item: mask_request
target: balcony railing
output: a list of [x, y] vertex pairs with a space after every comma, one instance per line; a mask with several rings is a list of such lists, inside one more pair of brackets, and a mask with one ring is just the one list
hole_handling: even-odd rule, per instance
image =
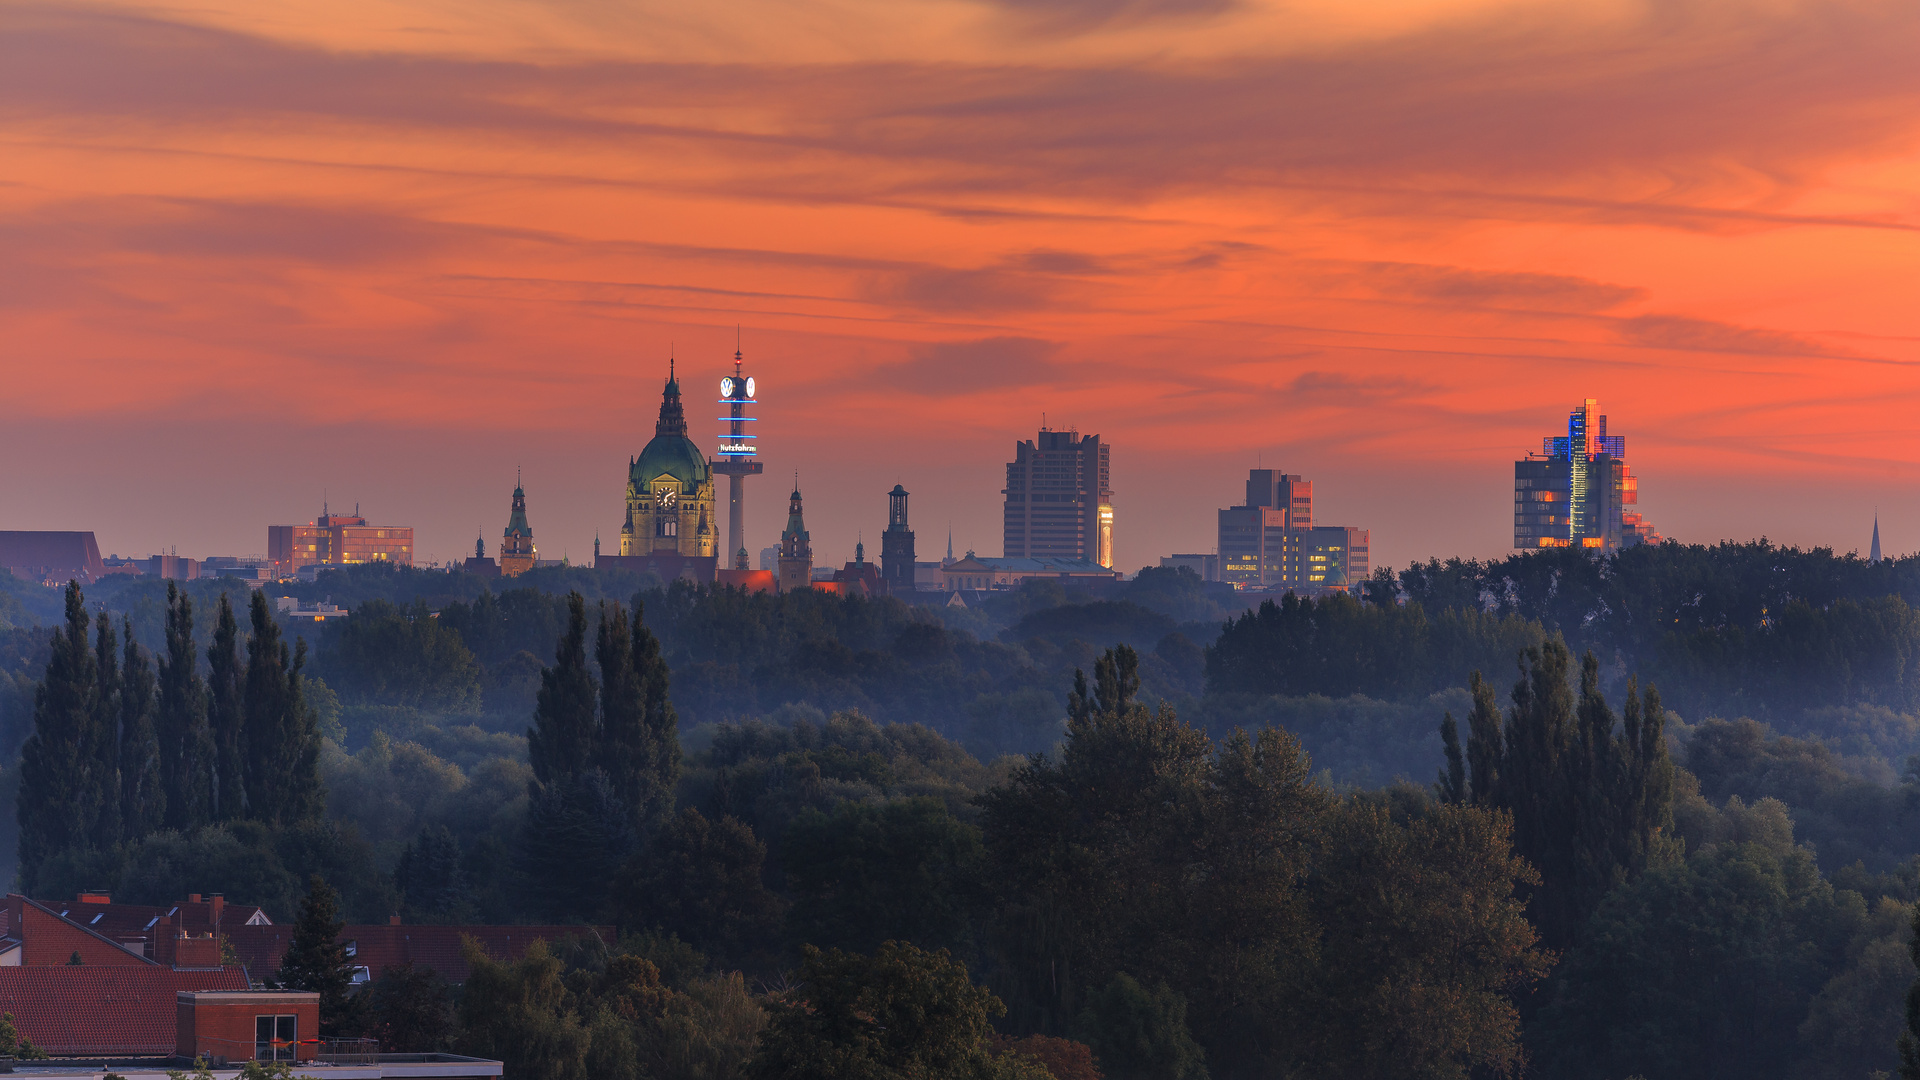
[[367, 1038], [324, 1038], [317, 1041], [316, 1059], [322, 1063], [340, 1065], [375, 1065], [379, 1063], [379, 1044], [377, 1039]]

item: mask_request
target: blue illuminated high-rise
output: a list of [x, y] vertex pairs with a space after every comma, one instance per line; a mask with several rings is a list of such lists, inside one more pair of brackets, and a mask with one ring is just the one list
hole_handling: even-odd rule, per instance
[[1514, 491], [1514, 547], [1521, 549], [1574, 546], [1606, 550], [1661, 540], [1641, 514], [1625, 509], [1637, 503], [1637, 482], [1625, 460], [1625, 436], [1607, 434], [1607, 416], [1598, 413], [1596, 399], [1586, 399], [1570, 413], [1566, 436], [1545, 436], [1541, 453], [1515, 462]]

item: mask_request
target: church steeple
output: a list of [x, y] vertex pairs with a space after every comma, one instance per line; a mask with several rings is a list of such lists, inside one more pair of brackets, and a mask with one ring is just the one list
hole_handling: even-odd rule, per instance
[[517, 470], [516, 486], [513, 492], [509, 522], [504, 530], [500, 550], [500, 568], [503, 577], [512, 577], [531, 569], [537, 565], [538, 557], [531, 528], [527, 517], [525, 491]]
[[670, 373], [663, 390], [663, 399], [656, 427], [656, 437], [669, 437], [686, 438], [687, 427], [679, 389], [674, 371], [674, 361], [670, 358]]
[[796, 485], [790, 497], [788, 524], [782, 535], [782, 556], [797, 557], [803, 554], [810, 559], [811, 555], [809, 534], [804, 524], [801, 493]]
[[797, 484], [790, 497], [788, 524], [781, 537], [778, 561], [778, 588], [783, 592], [811, 588], [813, 560], [809, 534], [804, 524], [801, 495]]
[[1874, 518], [1869, 560], [1872, 564], [1882, 561], [1881, 545], [1876, 511]]

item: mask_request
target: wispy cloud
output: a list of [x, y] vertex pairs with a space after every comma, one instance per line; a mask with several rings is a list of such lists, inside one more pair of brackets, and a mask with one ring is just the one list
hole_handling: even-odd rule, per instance
[[[782, 405], [766, 419], [784, 462], [864, 460], [865, 447], [909, 445], [942, 469], [1066, 409], [1115, 442], [1137, 502], [1201, 499], [1187, 457], [1284, 442], [1300, 464], [1393, 482], [1412, 453], [1493, 475], [1573, 401], [1596, 395], [1637, 442], [1644, 497], [1658, 517], [1661, 472], [1783, 462], [1814, 470], [1902, 460], [1920, 331], [1905, 295], [1920, 239], [1910, 176], [1920, 145], [1920, 9], [1905, 0], [1694, 0], [1610, 6], [1444, 0], [1406, 18], [1332, 0], [837, 1], [822, 12], [754, 5], [755, 32], [784, 46], [739, 58], [717, 46], [680, 54], [653, 37], [726, 41], [737, 11], [644, 4], [437, 8], [420, 0], [343, 0], [324, 28], [214, 0], [194, 9], [16, 3], [0, 26], [0, 354], [14, 414], [82, 422], [110, 442], [118, 425], [188, 410], [210, 425], [271, 410], [294, 441], [342, 420], [407, 430], [429, 454], [446, 431], [490, 431], [500, 445], [585, 429], [643, 442], [665, 354], [696, 371], [730, 363], [735, 326]], [[1388, 505], [1370, 522], [1384, 558], [1407, 538], [1484, 552], [1501, 544], [1499, 490], [1488, 526], [1396, 518]], [[1207, 508], [1130, 515], [1124, 545], [1198, 551]], [[874, 47], [858, 12], [948, 33]], [[1764, 415], [1769, 443], [1723, 437]], [[549, 31], [563, 20], [591, 25], [603, 42]], [[990, 520], [991, 476], [970, 508]]]

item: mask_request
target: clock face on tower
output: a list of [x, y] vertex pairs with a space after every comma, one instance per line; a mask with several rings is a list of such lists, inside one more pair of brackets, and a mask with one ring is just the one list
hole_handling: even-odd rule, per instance
[[655, 492], [656, 505], [662, 510], [671, 510], [677, 508], [678, 492], [670, 488], [663, 488]]

